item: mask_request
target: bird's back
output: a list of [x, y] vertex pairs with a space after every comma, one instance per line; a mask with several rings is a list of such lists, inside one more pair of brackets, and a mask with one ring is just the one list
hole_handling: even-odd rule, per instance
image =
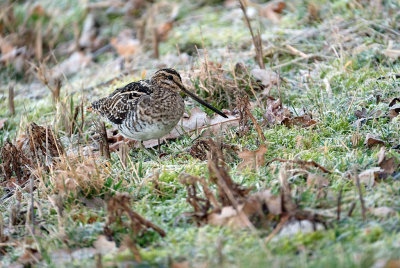
[[123, 87], [117, 89], [107, 97], [101, 99], [92, 103], [92, 108], [97, 111], [111, 123], [115, 125], [122, 124], [125, 119], [130, 111], [134, 110], [140, 98], [145, 96], [149, 96], [153, 92], [153, 88], [151, 84], [148, 80], [143, 80], [139, 81], [130, 83]]
[[107, 97], [92, 103], [92, 108], [97, 111], [112, 124], [119, 129], [124, 136], [137, 140], [142, 140], [157, 139], [169, 133], [178, 122], [184, 112], [184, 102], [181, 96], [177, 92], [152, 85], [150, 81], [145, 80], [131, 83], [123, 87], [116, 90]]

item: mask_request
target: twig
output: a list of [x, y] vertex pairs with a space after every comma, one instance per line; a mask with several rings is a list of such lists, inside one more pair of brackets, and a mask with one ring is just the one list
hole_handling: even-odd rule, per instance
[[332, 172], [327, 169], [314, 161], [293, 160], [290, 160], [278, 158], [274, 158], [266, 163], [266, 167], [267, 166], [272, 163], [272, 162], [277, 161], [285, 163], [292, 163], [301, 165], [306, 166], [312, 166], [317, 168], [326, 173], [327, 173], [331, 174]]
[[30, 187], [31, 203], [31, 215], [32, 231], [33, 235], [35, 232], [35, 219], [34, 206], [34, 202], [33, 191], [34, 185], [33, 176], [30, 176]]
[[363, 197], [361, 188], [358, 173], [356, 169], [353, 171], [355, 172], [355, 176], [356, 184], [358, 189], [359, 195], [361, 206], [363, 221], [367, 220], [366, 219], [366, 210]]
[[15, 115], [15, 111], [14, 96], [14, 85], [9, 85], [9, 92], [8, 96], [9, 108], [11, 114], [14, 115]]
[[266, 141], [266, 139], [264, 135], [260, 126], [257, 121], [252, 114], [248, 108], [247, 106], [245, 110], [246, 113], [249, 117], [253, 123], [259, 137], [262, 141], [264, 144]]
[[279, 223], [275, 228], [265, 239], [265, 244], [266, 244], [281, 230], [285, 223], [289, 220], [290, 216], [291, 215], [284, 215], [286, 216], [282, 217]]
[[341, 202], [342, 196], [343, 186], [342, 186], [339, 191], [339, 193], [337, 203], [337, 222], [341, 221], [340, 220], [341, 208]]
[[151, 222], [145, 219], [140, 215], [132, 210], [127, 204], [123, 203], [121, 205], [128, 214], [132, 222], [135, 222], [135, 220], [139, 221], [139, 222], [147, 227], [149, 227], [156, 231], [163, 237], [167, 236], [166, 235], [165, 231]]
[[101, 121], [98, 131], [101, 137], [101, 141], [100, 143], [102, 151], [101, 149], [101, 151], [102, 155], [109, 159], [111, 158], [110, 155], [110, 150], [108, 142], [107, 132], [106, 130], [105, 123]]
[[286, 44], [286, 46], [289, 50], [289, 51], [295, 55], [296, 55], [306, 58], [304, 57], [308, 57], [308, 55], [301, 51], [295, 48], [288, 44]]
[[347, 215], [349, 217], [351, 217], [353, 212], [356, 205], [356, 201], [354, 201], [350, 206], [350, 208]]
[[242, 1], [243, 0], [239, 0], [240, 6], [243, 12], [246, 22], [247, 25], [249, 29], [250, 33], [252, 37], [253, 43], [255, 47], [256, 53], [256, 57], [258, 64], [261, 69], [265, 69], [264, 61], [263, 61], [262, 42], [260, 32], [259, 30], [256, 37], [255, 34], [254, 36], [253, 30], [248, 17], [246, 11], [245, 7]]
[[300, 57], [292, 60], [285, 63], [284, 63], [277, 65], [271, 67], [272, 70], [279, 69], [286, 66], [296, 63], [303, 60], [308, 59], [315, 57], [324, 57], [321, 55], [310, 54], [305, 57]]

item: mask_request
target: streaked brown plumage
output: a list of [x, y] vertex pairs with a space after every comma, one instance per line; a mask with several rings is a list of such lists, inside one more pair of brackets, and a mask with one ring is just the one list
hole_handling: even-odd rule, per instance
[[130, 83], [123, 87], [117, 89], [107, 97], [93, 102], [91, 108], [105, 118], [113, 125], [119, 129], [123, 136], [137, 140], [142, 141], [153, 139], [158, 139], [169, 133], [176, 125], [184, 113], [185, 104], [180, 94], [180, 90], [184, 92], [201, 104], [221, 115], [227, 117], [223, 113], [205, 102], [184, 87], [179, 73], [173, 69], [166, 68], [156, 72], [150, 80], [142, 80]]

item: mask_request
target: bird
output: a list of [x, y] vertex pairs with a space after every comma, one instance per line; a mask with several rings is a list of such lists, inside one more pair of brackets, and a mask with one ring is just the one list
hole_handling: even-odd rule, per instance
[[204, 106], [225, 118], [229, 118], [224, 113], [209, 104], [190, 91], [184, 86], [180, 75], [175, 69], [169, 68], [164, 68], [155, 72], [153, 76], [148, 80], [143, 80], [132, 82], [122, 87], [117, 89], [107, 97], [94, 101], [88, 109], [97, 113], [112, 125], [117, 128], [124, 137], [140, 141], [141, 148], [144, 148], [143, 141], [157, 139], [160, 152], [160, 138], [169, 133], [177, 124], [183, 115], [185, 110], [185, 105], [184, 100], [181, 95], [182, 92]]

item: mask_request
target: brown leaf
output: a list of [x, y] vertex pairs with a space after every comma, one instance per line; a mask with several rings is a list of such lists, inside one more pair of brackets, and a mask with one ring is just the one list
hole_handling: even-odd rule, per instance
[[[212, 213], [208, 216], [207, 221], [210, 225], [221, 226], [227, 226], [233, 228], [244, 228], [248, 226], [247, 221], [242, 218], [237, 211], [232, 206], [228, 206], [222, 208], [221, 212], [216, 212]], [[243, 205], [242, 205], [238, 208], [240, 211], [243, 209]]]
[[255, 194], [255, 196], [257, 196], [262, 203], [266, 204], [267, 208], [268, 208], [268, 212], [274, 215], [281, 215], [282, 211], [282, 200], [280, 195], [273, 195], [271, 190], [269, 189], [268, 189], [261, 192]]
[[290, 111], [286, 108], [284, 108], [282, 104], [281, 99], [276, 100], [272, 97], [268, 97], [266, 110], [263, 116], [266, 120], [266, 123], [270, 125], [281, 124], [284, 119], [289, 117], [290, 119], [291, 115]]
[[260, 15], [266, 18], [272, 22], [276, 24], [280, 23], [281, 19], [280, 13], [281, 14], [283, 10], [286, 6], [285, 2], [281, 1], [275, 1], [269, 3], [263, 7], [262, 7], [260, 11]]
[[388, 260], [385, 265], [384, 267], [387, 268], [400, 268], [400, 259], [390, 259], [392, 260]]
[[360, 173], [359, 176], [360, 183], [362, 183], [368, 187], [371, 187], [375, 185], [375, 180], [378, 179], [379, 174], [384, 170], [379, 167], [375, 167], [366, 170]]
[[279, 80], [279, 78], [278, 74], [271, 70], [261, 69], [256, 69], [258, 68], [251, 70], [250, 73], [256, 80], [261, 82], [262, 85], [266, 87], [270, 87], [277, 84]]
[[134, 38], [134, 36], [132, 30], [128, 29], [121, 31], [116, 38], [112, 38], [110, 42], [111, 44], [115, 49], [119, 55], [125, 58], [128, 58], [133, 55], [139, 52], [140, 52], [141, 45], [140, 47], [140, 41]]
[[359, 119], [366, 118], [367, 116], [367, 111], [365, 107], [363, 107], [362, 110], [357, 110], [354, 112], [355, 116]]
[[400, 103], [396, 103], [398, 104], [395, 104], [391, 106], [390, 105], [388, 116], [390, 119], [394, 119], [393, 118], [398, 116], [400, 112]]
[[239, 164], [237, 168], [241, 170], [248, 168], [252, 170], [258, 170], [258, 168], [265, 165], [265, 160], [264, 156], [267, 151], [267, 146], [265, 145], [260, 145], [260, 146], [257, 150], [253, 151], [245, 150], [241, 152], [238, 153], [238, 155], [243, 161]]
[[311, 22], [320, 20], [319, 12], [320, 12], [319, 8], [313, 3], [309, 3], [308, 6], [308, 20]]
[[191, 267], [189, 261], [185, 260], [187, 261], [178, 262], [174, 262], [171, 264], [171, 268], [189, 268]]
[[4, 119], [0, 119], [0, 130], [4, 127], [5, 123], [5, 121], [6, 123], [8, 119], [6, 118]]
[[379, 145], [383, 145], [386, 143], [383, 140], [379, 139], [373, 135], [369, 133], [366, 136], [365, 142], [364, 143], [368, 148], [372, 148], [374, 146]]
[[316, 124], [318, 122], [314, 120], [313, 120], [310, 115], [306, 114], [304, 114], [304, 115], [296, 117], [291, 118], [289, 117], [284, 118], [282, 122], [285, 126], [289, 128], [295, 126], [303, 127], [304, 128], [309, 127]]
[[378, 164], [381, 169], [383, 169], [386, 174], [390, 175], [394, 173], [399, 167], [399, 160], [395, 157], [387, 157], [386, 154], [384, 146], [383, 148], [382, 146], [378, 154]]
[[46, 12], [42, 5], [38, 3], [36, 3], [32, 9], [31, 14], [34, 15], [41, 17], [47, 14], [46, 13]]
[[29, 266], [36, 263], [42, 259], [42, 257], [40, 253], [35, 249], [31, 248], [26, 248], [23, 254], [18, 258], [18, 262], [24, 265]]
[[163, 41], [167, 40], [168, 34], [171, 30], [172, 30], [174, 21], [173, 20], [162, 23], [158, 28], [157, 26], [157, 32], [159, 40], [159, 41]]

